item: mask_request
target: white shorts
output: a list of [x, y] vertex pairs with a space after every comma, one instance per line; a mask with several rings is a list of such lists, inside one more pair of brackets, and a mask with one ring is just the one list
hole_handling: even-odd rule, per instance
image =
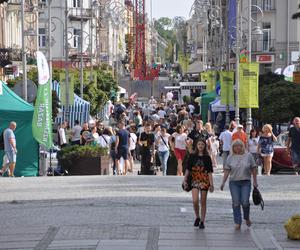
[[3, 159], [3, 161], [2, 166], [6, 166], [8, 163], [9, 165], [9, 161], [6, 154], [4, 154]]
[[268, 154], [262, 154], [261, 152], [261, 156], [264, 157], [269, 157], [267, 156], [272, 157], [273, 157], [274, 153]]

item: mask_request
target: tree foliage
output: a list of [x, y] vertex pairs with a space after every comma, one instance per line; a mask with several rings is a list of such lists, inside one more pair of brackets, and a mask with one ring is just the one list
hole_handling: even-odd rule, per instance
[[292, 82], [285, 81], [283, 76], [280, 76], [275, 74], [269, 73], [270, 74], [262, 75], [260, 78], [259, 96], [260, 108], [253, 110], [253, 117], [262, 122], [276, 124], [284, 123], [290, 121], [294, 117], [300, 115], [300, 85]]

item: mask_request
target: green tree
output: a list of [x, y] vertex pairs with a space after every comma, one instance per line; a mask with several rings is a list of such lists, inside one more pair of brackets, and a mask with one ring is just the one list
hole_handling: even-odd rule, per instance
[[278, 75], [270, 73], [265, 75], [260, 76], [259, 99], [260, 105], [260, 109], [253, 109], [253, 117], [258, 120], [265, 123], [279, 124], [284, 123], [290, 121], [294, 117], [300, 115], [300, 85], [292, 82], [285, 81], [283, 76]]

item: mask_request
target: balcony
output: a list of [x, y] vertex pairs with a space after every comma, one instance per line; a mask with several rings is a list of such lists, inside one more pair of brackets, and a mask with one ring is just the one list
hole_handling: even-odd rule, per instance
[[92, 9], [89, 9], [85, 8], [81, 9], [80, 7], [77, 8], [70, 8], [69, 13], [69, 19], [72, 21], [81, 21], [81, 19], [85, 22], [92, 18]]
[[253, 40], [252, 43], [252, 52], [274, 52], [275, 50], [275, 39], [266, 40], [262, 40], [262, 39], [260, 40]]
[[256, 6], [257, 4], [263, 11], [264, 12], [274, 12], [276, 9], [276, 1], [274, 0], [257, 0]]

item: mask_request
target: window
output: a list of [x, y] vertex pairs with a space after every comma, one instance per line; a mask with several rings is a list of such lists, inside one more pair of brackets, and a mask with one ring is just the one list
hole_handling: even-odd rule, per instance
[[263, 23], [263, 51], [269, 51], [271, 46], [271, 23]]
[[77, 8], [81, 7], [81, 0], [73, 0], [73, 7]]
[[73, 47], [76, 48], [80, 48], [80, 40], [81, 30], [79, 29], [74, 28], [73, 31]]
[[41, 48], [45, 48], [46, 46], [46, 32], [45, 28], [39, 28], [39, 41], [38, 39], [39, 47]]
[[267, 11], [274, 10], [275, 8], [275, 4], [274, 0], [262, 0], [262, 6], [261, 6], [263, 11]]

